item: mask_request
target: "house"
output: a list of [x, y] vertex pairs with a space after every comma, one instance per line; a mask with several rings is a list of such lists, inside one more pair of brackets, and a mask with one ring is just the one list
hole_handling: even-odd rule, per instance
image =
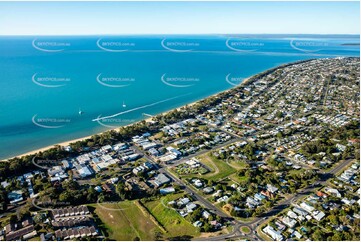
[[226, 195], [217, 199], [217, 202], [225, 202], [230, 198]]
[[142, 137], [146, 138], [151, 136], [152, 135], [148, 132], [147, 132], [143, 134], [142, 133]]
[[197, 209], [197, 205], [193, 203], [188, 203], [186, 206], [186, 208], [188, 212], [188, 213], [193, 212], [196, 207]]
[[131, 171], [135, 174], [136, 175], [137, 175], [144, 172], [146, 169], [144, 166], [139, 166], [135, 168]]
[[97, 236], [98, 234], [98, 233], [94, 226], [90, 226], [92, 227], [83, 227], [79, 229], [73, 228], [63, 230], [59, 230], [55, 231], [55, 234], [56, 240], [66, 240], [76, 238], [80, 238]]
[[21, 190], [15, 190], [10, 192], [9, 192], [7, 196], [9, 201], [10, 201], [11, 205], [12, 204], [19, 202], [24, 200], [23, 199], [22, 193], [23, 194]]
[[346, 146], [341, 144], [336, 144], [336, 148], [340, 151], [343, 152], [346, 148]]
[[287, 212], [287, 216], [291, 218], [296, 219], [297, 218], [297, 214], [290, 210]]
[[256, 193], [254, 196], [255, 199], [259, 201], [261, 201], [266, 198], [265, 196], [259, 193]]
[[52, 233], [46, 233], [48, 234], [41, 233], [40, 236], [40, 240], [42, 241], [46, 241], [51, 240], [51, 239], [53, 235]]
[[103, 185], [102, 183], [102, 188], [105, 192], [110, 193], [112, 193], [114, 189], [114, 188], [115, 187], [110, 184], [104, 183]]
[[202, 217], [206, 219], [208, 219], [210, 216], [211, 215], [208, 211], [204, 210], [202, 213]]
[[71, 169], [72, 167], [72, 162], [67, 160], [63, 160], [62, 163], [63, 168], [66, 170], [67, 169]]
[[186, 217], [188, 214], [189, 213], [184, 210], [180, 210], [179, 213], [182, 217]]
[[130, 161], [137, 160], [140, 156], [140, 154], [129, 154], [131, 155], [127, 155], [121, 158], [125, 161], [129, 160]]
[[325, 193], [329, 194], [330, 195], [335, 196], [339, 198], [340, 198], [342, 197], [339, 191], [336, 189], [328, 187], [325, 188]]
[[315, 210], [315, 208], [307, 203], [303, 202], [300, 204], [300, 207], [307, 211], [308, 213], [312, 213], [313, 210]]
[[201, 180], [197, 179], [193, 181], [195, 182], [194, 183], [195, 187], [199, 188], [203, 186], [203, 184]]
[[211, 187], [207, 187], [203, 189], [203, 191], [205, 194], [209, 194], [213, 192], [215, 190]]
[[144, 163], [143, 166], [148, 170], [150, 170], [154, 168], [153, 164], [148, 161]]
[[10, 183], [6, 181], [2, 181], [4, 182], [1, 182], [1, 186], [4, 188], [5, 188], [10, 185]]
[[179, 157], [183, 154], [181, 152], [176, 149], [172, 147], [168, 147], [166, 148], [168, 152], [169, 152], [177, 157]]
[[193, 226], [197, 227], [201, 227], [203, 223], [199, 221], [195, 221], [197, 222], [193, 223]]
[[293, 210], [295, 213], [301, 216], [306, 216], [308, 213], [304, 210], [300, 208], [296, 207], [294, 207]]
[[114, 178], [110, 178], [108, 181], [113, 184], [116, 184], [119, 180], [119, 178], [117, 177], [112, 177]]
[[292, 228], [296, 225], [297, 221], [294, 219], [290, 218], [286, 216], [284, 217], [283, 217], [281, 221], [283, 222], [281, 223], [283, 223], [289, 227]]
[[113, 146], [113, 150], [118, 151], [119, 150], [123, 150], [127, 148], [127, 145], [124, 143], [119, 143], [114, 145]]
[[317, 191], [316, 195], [319, 197], [326, 198], [327, 196], [327, 194], [326, 194], [321, 191]]
[[144, 150], [148, 150], [152, 148], [155, 148], [159, 145], [157, 143], [151, 142], [147, 142], [143, 144], [142, 143], [142, 147]]
[[4, 227], [5, 233], [5, 238], [7, 241], [16, 240], [25, 240], [33, 237], [37, 234], [31, 220], [25, 220], [21, 223], [17, 224], [9, 224]]
[[314, 215], [314, 217], [317, 221], [321, 221], [325, 216], [325, 212], [324, 214], [321, 210], [318, 214], [317, 212], [317, 215]]
[[[24, 236], [28, 238], [35, 236], [36, 234], [36, 232], [33, 225], [29, 225], [31, 226], [24, 227], [20, 229], [16, 230], [6, 234], [5, 237], [7, 241], [16, 240], [21, 240]], [[34, 234], [35, 231], [35, 235]]]
[[161, 153], [157, 150], [158, 149], [153, 148], [149, 149], [149, 153], [153, 156], [157, 156]]
[[78, 173], [80, 177], [84, 178], [90, 176], [94, 174], [90, 167], [87, 165], [77, 165], [76, 168]]
[[55, 176], [59, 176], [60, 174], [64, 173], [64, 168], [61, 166], [54, 166], [49, 169], [48, 170], [48, 175], [51, 177]]
[[32, 173], [30, 172], [28, 173], [23, 174], [23, 176], [25, 180], [32, 179], [34, 177]]
[[62, 217], [73, 216], [82, 215], [86, 215], [90, 213], [87, 207], [88, 206], [82, 205], [81, 206], [71, 207], [57, 209], [53, 209], [52, 212], [53, 218], [56, 219]]
[[186, 139], [181, 139], [183, 140], [180, 140], [174, 143], [175, 145], [179, 146], [188, 142], [187, 141]]
[[178, 202], [177, 205], [180, 207], [185, 205], [189, 203], [190, 201], [190, 199], [186, 197], [185, 198], [181, 198]]
[[297, 239], [301, 239], [302, 237], [302, 235], [297, 231], [295, 231], [291, 234], [294, 235]]
[[103, 191], [102, 190], [101, 186], [97, 186], [94, 188], [95, 190], [96, 191], [99, 193]]
[[28, 185], [28, 190], [30, 198], [33, 198], [35, 195], [33, 187], [31, 181], [31, 179], [26, 179], [26, 181]]
[[342, 198], [341, 202], [342, 202], [347, 205], [351, 205], [355, 203], [356, 201], [353, 199], [350, 200], [346, 198]]
[[270, 184], [268, 184], [266, 185], [267, 191], [268, 191], [274, 194], [275, 193], [278, 191], [278, 190], [279, 189], [274, 186]]
[[287, 228], [286, 227], [283, 223], [280, 223], [282, 222], [278, 220], [274, 222], [277, 227], [278, 230], [283, 231]]
[[247, 197], [246, 202], [249, 207], [255, 207], [259, 205], [259, 204], [260, 203], [251, 197]]
[[172, 187], [168, 187], [166, 188], [160, 189], [160, 193], [163, 195], [171, 193], [174, 193], [175, 191], [176, 190]]
[[280, 231], [276, 230], [272, 227], [268, 225], [269, 226], [266, 226], [263, 230], [266, 234], [270, 235], [273, 240], [277, 240], [278, 241], [283, 240], [283, 236], [282, 236]]
[[112, 148], [110, 145], [106, 145], [102, 147], [101, 146], [101, 150], [104, 152], [109, 152], [113, 149]]
[[158, 159], [162, 162], [166, 162], [166, 163], [174, 160], [177, 159], [177, 156], [173, 154], [167, 154], [162, 156]]
[[261, 191], [260, 194], [264, 196], [269, 198], [273, 198], [274, 195], [270, 192], [268, 191]]
[[162, 173], [158, 174], [155, 178], [155, 181], [154, 182], [157, 187], [162, 186], [164, 184], [166, 184], [170, 182], [171, 181], [167, 176]]

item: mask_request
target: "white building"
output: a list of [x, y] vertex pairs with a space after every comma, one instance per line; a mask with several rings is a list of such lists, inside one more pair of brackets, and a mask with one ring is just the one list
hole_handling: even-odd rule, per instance
[[282, 236], [280, 231], [276, 230], [272, 227], [268, 225], [269, 226], [266, 226], [263, 230], [266, 234], [270, 235], [273, 240], [277, 240], [278, 241], [283, 240], [283, 236]]

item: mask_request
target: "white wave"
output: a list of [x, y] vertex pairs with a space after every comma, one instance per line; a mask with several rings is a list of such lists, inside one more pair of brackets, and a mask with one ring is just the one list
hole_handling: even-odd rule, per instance
[[111, 115], [103, 117], [99, 117], [95, 119], [91, 120], [93, 121], [97, 121], [105, 119], [112, 118], [128, 113], [138, 110], [153, 106], [154, 106], [161, 103], [176, 99], [180, 97], [186, 96], [191, 94], [192, 93], [187, 93], [189, 94], [181, 95], [174, 97], [166, 99], [153, 103], [138, 107], [121, 112]]

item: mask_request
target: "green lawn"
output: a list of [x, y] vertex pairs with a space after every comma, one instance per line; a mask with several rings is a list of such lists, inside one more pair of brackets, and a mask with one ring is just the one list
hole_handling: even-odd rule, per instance
[[245, 161], [241, 160], [231, 160], [230, 158], [229, 163], [229, 165], [238, 170], [241, 169], [245, 169], [247, 167], [247, 163]]
[[197, 158], [204, 164], [212, 169], [212, 171], [204, 176], [204, 178], [211, 179], [216, 181], [220, 179], [224, 178], [236, 172], [236, 169], [227, 164], [226, 162], [210, 156], [210, 153], [206, 153], [198, 157]]
[[[131, 241], [138, 237], [141, 240], [155, 240], [155, 234], [160, 231], [159, 227], [154, 223], [150, 220], [149, 216], [144, 215], [142, 211], [135, 205], [133, 201], [124, 201], [119, 203], [109, 204], [105, 203], [101, 204], [91, 205], [95, 208], [95, 212], [103, 223], [108, 233], [109, 239], [116, 240], [126, 240]], [[118, 209], [125, 209], [123, 210], [116, 210]]]
[[243, 181], [247, 180], [247, 177], [245, 176], [240, 176], [236, 174], [232, 174], [230, 177], [230, 179], [232, 179], [234, 181], [238, 183], [242, 183]]
[[303, 169], [299, 169], [297, 170], [290, 170], [287, 172], [291, 175], [296, 174], [300, 174], [305, 172], [305, 170]]
[[250, 227], [242, 226], [241, 229], [242, 232], [246, 234], [249, 234], [251, 232], [249, 228]]
[[168, 232], [165, 237], [169, 238], [179, 236], [188, 235], [193, 237], [197, 237], [200, 233], [198, 228], [195, 227], [189, 222], [184, 218], [180, 216], [177, 212], [172, 209], [167, 207], [169, 201], [176, 199], [182, 196], [184, 194], [171, 194], [163, 197], [159, 200], [144, 202], [143, 203], [151, 213], [157, 220]]
[[41, 241], [40, 236], [36, 236], [32, 238], [27, 241], [40, 241], [40, 239]]

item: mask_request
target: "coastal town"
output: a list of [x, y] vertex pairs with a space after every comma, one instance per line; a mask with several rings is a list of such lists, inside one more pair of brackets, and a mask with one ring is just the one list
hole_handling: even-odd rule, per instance
[[66, 240], [294, 240], [360, 240], [360, 75], [360, 58], [333, 58], [315, 59], [282, 65], [251, 77], [236, 87], [205, 99], [134, 124], [105, 132], [65, 146], [56, 146], [46, 151], [21, 157], [16, 157], [0, 163], [0, 240], [39, 240], [43, 241]]

